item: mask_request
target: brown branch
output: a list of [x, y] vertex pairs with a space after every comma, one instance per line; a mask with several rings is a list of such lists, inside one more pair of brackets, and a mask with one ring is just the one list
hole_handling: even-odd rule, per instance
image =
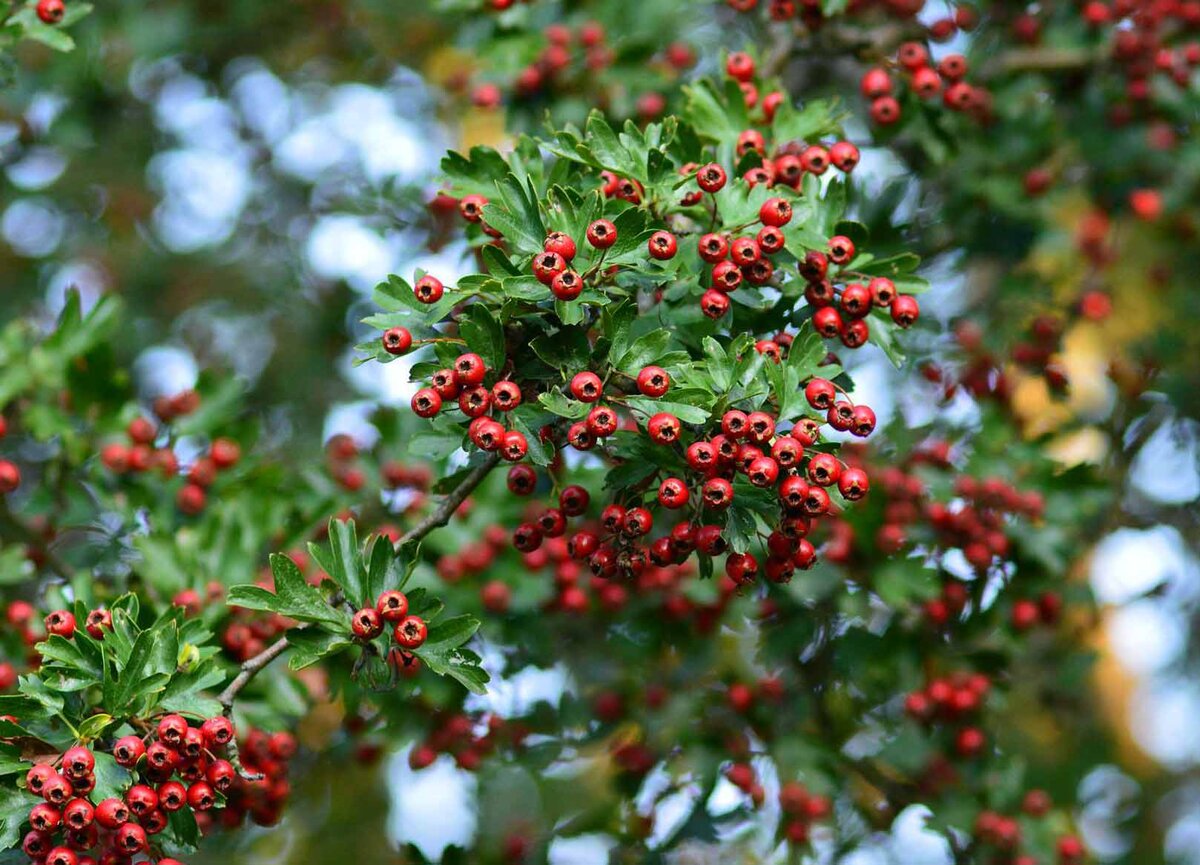
[[447, 495], [435, 510], [402, 536], [394, 545], [397, 550], [408, 543], [421, 540], [433, 530], [447, 525], [453, 514], [471, 493], [487, 476], [500, 460], [500, 453], [492, 452], [486, 460], [469, 473], [452, 492]]
[[231, 715], [233, 704], [238, 694], [254, 677], [259, 672], [285, 651], [290, 645], [285, 635], [258, 654], [250, 658], [243, 663], [238, 674], [220, 694], [218, 700], [223, 708], [223, 712], [226, 717]]

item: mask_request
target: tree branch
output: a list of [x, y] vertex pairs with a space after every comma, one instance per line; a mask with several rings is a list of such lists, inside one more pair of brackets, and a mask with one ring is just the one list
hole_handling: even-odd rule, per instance
[[234, 702], [238, 694], [252, 679], [259, 672], [285, 651], [290, 645], [285, 635], [258, 654], [250, 658], [243, 663], [238, 674], [221, 693], [218, 698], [226, 717], [230, 716]]
[[469, 473], [452, 492], [447, 495], [435, 510], [401, 537], [394, 545], [397, 550], [408, 543], [420, 540], [437, 528], [445, 526], [457, 509], [500, 461], [500, 454], [493, 451], [486, 460]]

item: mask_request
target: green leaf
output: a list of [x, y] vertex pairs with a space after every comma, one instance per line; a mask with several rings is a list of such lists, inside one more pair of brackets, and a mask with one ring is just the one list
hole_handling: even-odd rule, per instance
[[328, 604], [320, 591], [307, 583], [295, 563], [287, 556], [273, 553], [270, 558], [271, 567], [274, 577], [275, 591], [271, 592], [254, 585], [241, 585], [231, 588], [228, 595], [228, 605], [251, 609], [275, 612], [298, 621], [323, 624], [335, 630], [349, 630], [349, 616], [343, 611], [335, 609]]
[[541, 251], [546, 235], [539, 208], [537, 196], [529, 182], [523, 183], [511, 173], [495, 184], [501, 197], [499, 201], [490, 201], [483, 209], [483, 220], [502, 234], [513, 250], [527, 254], [534, 254]]
[[589, 410], [589, 406], [582, 402], [568, 398], [559, 391], [549, 391], [539, 395], [539, 403], [553, 414], [572, 420], [584, 419]]
[[672, 337], [671, 331], [664, 329], [656, 329], [636, 339], [622, 354], [617, 360], [613, 361], [613, 366], [625, 372], [635, 375], [644, 367], [655, 363], [666, 354]]
[[691, 424], [704, 424], [709, 418], [711, 413], [708, 409], [682, 402], [661, 400], [642, 397], [629, 397], [624, 400], [629, 407], [650, 416], [663, 412], [673, 414], [683, 422]]
[[474, 653], [461, 648], [478, 631], [479, 621], [473, 617], [464, 615], [445, 620], [430, 628], [426, 642], [414, 652], [431, 671], [439, 675], [449, 675], [474, 693], [481, 694], [486, 693], [486, 684], [490, 679], [486, 671], [481, 668], [479, 657]]
[[365, 573], [360, 560], [355, 521], [332, 518], [328, 524], [328, 547], [310, 542], [308, 549], [311, 555], [339, 588], [347, 599], [358, 608], [369, 603]]
[[586, 366], [591, 356], [591, 347], [585, 329], [577, 327], [566, 327], [553, 334], [544, 334], [531, 340], [530, 347], [539, 358], [556, 369], [574, 371]]
[[490, 369], [499, 369], [504, 365], [506, 357], [504, 330], [500, 323], [493, 315], [487, 306], [481, 303], [476, 303], [471, 305], [459, 323], [459, 333], [472, 351], [480, 355]]
[[27, 818], [31, 808], [41, 800], [13, 784], [5, 783], [0, 789], [0, 851], [19, 847], [21, 835], [20, 828]]
[[288, 637], [290, 645], [288, 667], [293, 670], [300, 670], [319, 662], [353, 645], [352, 641], [347, 634], [337, 633], [321, 630], [308, 629], [294, 632]]

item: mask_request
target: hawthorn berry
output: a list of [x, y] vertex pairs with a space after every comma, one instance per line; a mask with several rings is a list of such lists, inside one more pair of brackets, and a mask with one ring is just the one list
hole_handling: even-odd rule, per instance
[[834, 144], [829, 151], [830, 159], [834, 166], [845, 173], [851, 173], [860, 161], [860, 152], [854, 144], [845, 141], [841, 141]]
[[612, 435], [616, 432], [618, 425], [617, 413], [607, 406], [595, 406], [589, 412], [585, 421], [588, 431], [597, 438], [604, 438]]
[[546, 285], [550, 285], [556, 276], [566, 270], [568, 265], [565, 259], [557, 253], [551, 252], [544, 252], [534, 257], [532, 267], [534, 275], [540, 282]]
[[421, 617], [414, 615], [409, 615], [396, 624], [393, 634], [395, 640], [402, 648], [410, 650], [418, 648], [425, 642], [428, 632], [427, 624]]
[[588, 241], [594, 248], [604, 250], [613, 246], [617, 240], [617, 231], [614, 223], [606, 219], [600, 219], [591, 223], [586, 230], [586, 237]]
[[653, 233], [648, 241], [648, 250], [650, 257], [659, 260], [668, 260], [673, 258], [677, 251], [677, 239], [670, 231], [660, 230]]
[[17, 464], [5, 459], [0, 459], [0, 494], [8, 494], [14, 492], [19, 488], [21, 481], [21, 474]]
[[904, 328], [910, 327], [919, 318], [919, 305], [915, 297], [908, 295], [897, 295], [890, 305], [890, 313], [894, 322]]
[[389, 590], [380, 594], [376, 602], [375, 609], [384, 622], [394, 624], [404, 619], [408, 615], [409, 604], [407, 596], [398, 590]]
[[713, 233], [702, 235], [698, 242], [698, 253], [704, 262], [715, 264], [725, 259], [729, 252], [729, 246], [725, 236]]
[[514, 429], [503, 433], [500, 444], [500, 449], [503, 459], [510, 462], [517, 462], [524, 458], [528, 452], [528, 443], [524, 434]]
[[603, 391], [603, 384], [599, 376], [591, 372], [580, 372], [573, 377], [570, 383], [570, 390], [575, 399], [588, 403], [593, 403], [601, 398]]
[[662, 412], [651, 417], [647, 424], [647, 431], [652, 441], [658, 444], [670, 444], [679, 440], [681, 429], [680, 420], [670, 413]]
[[537, 485], [537, 476], [535, 470], [527, 465], [514, 465], [509, 471], [507, 478], [507, 488], [514, 494], [523, 496], [531, 494]]
[[482, 223], [482, 211], [489, 201], [486, 197], [476, 194], [468, 194], [461, 199], [459, 203], [459, 210], [460, 214], [466, 221], [474, 223]]
[[392, 327], [385, 331], [382, 338], [383, 347], [387, 353], [398, 356], [407, 352], [412, 344], [412, 335], [405, 327]]
[[553, 231], [546, 237], [543, 248], [547, 252], [554, 253], [562, 257], [565, 261], [569, 262], [575, 257], [577, 250], [575, 241], [566, 233], [559, 231]]
[[727, 295], [714, 289], [706, 290], [701, 299], [701, 309], [704, 315], [711, 319], [717, 319], [727, 314], [730, 308], [730, 301]]
[[658, 492], [658, 502], [668, 509], [678, 509], [686, 506], [689, 498], [689, 493], [685, 482], [678, 478], [667, 478], [661, 482]]
[[375, 608], [368, 608], [359, 609], [352, 618], [352, 632], [356, 638], [364, 640], [372, 640], [381, 634], [383, 630], [383, 619]]
[[417, 391], [411, 399], [411, 408], [416, 415], [423, 418], [429, 418], [438, 414], [442, 406], [442, 397], [434, 389], [424, 388]]
[[791, 204], [783, 198], [775, 197], [766, 200], [759, 209], [759, 219], [765, 226], [780, 227], [791, 221], [793, 212]]
[[45, 617], [44, 624], [48, 634], [60, 636], [69, 639], [73, 636], [76, 629], [76, 621], [74, 615], [66, 610], [55, 610]]
[[483, 382], [487, 369], [483, 360], [479, 355], [472, 353], [464, 353], [455, 360], [453, 367], [455, 377], [460, 386], [465, 385], [477, 385]]
[[702, 498], [706, 506], [717, 510], [721, 510], [727, 507], [732, 503], [734, 492], [732, 484], [726, 478], [715, 477], [707, 480], [702, 487]]
[[65, 14], [65, 5], [63, 0], [39, 0], [36, 7], [36, 13], [39, 19], [44, 23], [50, 25], [55, 25], [61, 22]]
[[434, 276], [426, 274], [419, 279], [414, 286], [414, 294], [420, 303], [432, 304], [441, 299], [444, 293], [444, 284]]
[[567, 301], [573, 300], [579, 297], [583, 290], [583, 281], [579, 274], [571, 270], [563, 270], [555, 275], [550, 282], [550, 288], [552, 293], [558, 300]]
[[636, 383], [640, 392], [647, 397], [656, 398], [663, 396], [668, 390], [670, 386], [670, 375], [661, 367], [650, 365], [640, 370], [636, 378]]
[[718, 163], [710, 163], [700, 168], [697, 174], [697, 183], [704, 192], [715, 193], [724, 187], [727, 178], [724, 170]]
[[[725, 293], [733, 292], [739, 287], [743, 279], [742, 271], [736, 262], [728, 260], [717, 262], [712, 272], [712, 285], [715, 290]], [[729, 304], [726, 298], [726, 309]], [[705, 298], [709, 297], [706, 293]]]

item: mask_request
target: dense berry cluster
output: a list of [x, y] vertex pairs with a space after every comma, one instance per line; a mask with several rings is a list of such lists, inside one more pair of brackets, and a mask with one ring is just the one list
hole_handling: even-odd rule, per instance
[[959, 54], [948, 54], [934, 64], [927, 48], [919, 42], [906, 42], [899, 46], [895, 58], [887, 65], [870, 68], [860, 79], [861, 94], [870, 102], [870, 117], [878, 125], [889, 126], [901, 121], [903, 96], [896, 86], [901, 81], [918, 100], [928, 101], [940, 96], [943, 104], [951, 110], [967, 114], [981, 121], [987, 121], [991, 114], [991, 97], [988, 91], [967, 81], [968, 65], [966, 58]]
[[428, 627], [424, 619], [417, 615], [409, 613], [409, 600], [401, 591], [391, 590], [380, 594], [374, 607], [365, 607], [355, 612], [352, 617], [352, 633], [355, 638], [364, 642], [373, 640], [383, 634], [385, 629], [390, 627], [392, 639], [401, 652], [409, 652], [420, 647], [425, 641], [428, 634]]
[[231, 792], [239, 775], [233, 764], [222, 756], [235, 736], [232, 723], [222, 716], [207, 719], [200, 726], [193, 726], [181, 715], [165, 715], [146, 735], [130, 734], [113, 743], [110, 755], [118, 766], [128, 769], [132, 783], [119, 798], [113, 795], [95, 802], [97, 754], [85, 746], [72, 747], [52, 761], [37, 764], [25, 775], [26, 790], [44, 800], [30, 810], [27, 821], [30, 828], [21, 845], [33, 861], [47, 865], [116, 865], [133, 861], [135, 857], [151, 855], [159, 865], [178, 865], [177, 860], [157, 855], [154, 837], [166, 828], [170, 814], [185, 809], [198, 815], [223, 806], [225, 795]]

